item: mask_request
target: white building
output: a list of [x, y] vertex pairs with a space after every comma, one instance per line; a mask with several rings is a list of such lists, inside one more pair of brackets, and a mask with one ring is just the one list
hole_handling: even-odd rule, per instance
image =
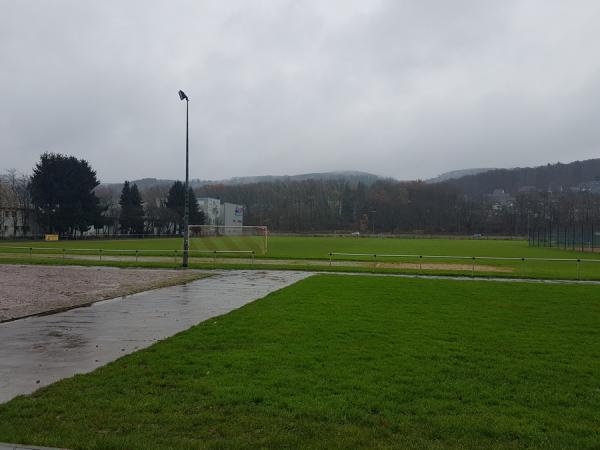
[[210, 225], [237, 226], [243, 226], [243, 221], [244, 209], [243, 205], [239, 205], [230, 203], [222, 203], [219, 199], [204, 197], [206, 198], [198, 198], [197, 200], [199, 208], [205, 213], [205, 224]]
[[200, 210], [204, 211], [205, 219], [205, 224], [210, 225], [218, 225], [221, 212], [221, 205], [219, 199], [204, 197], [206, 198], [198, 198], [197, 201]]
[[242, 226], [243, 224], [244, 206], [230, 203], [223, 203], [221, 206], [220, 225], [229, 226]]

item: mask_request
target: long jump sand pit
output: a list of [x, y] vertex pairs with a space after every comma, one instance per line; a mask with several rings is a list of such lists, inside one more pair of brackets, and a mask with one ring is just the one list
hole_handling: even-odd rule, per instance
[[0, 322], [51, 311], [55, 311], [88, 304], [101, 300], [122, 296], [151, 289], [189, 282], [205, 276], [201, 271], [191, 271], [140, 269], [125, 269], [106, 267], [46, 266], [27, 265], [0, 265]]

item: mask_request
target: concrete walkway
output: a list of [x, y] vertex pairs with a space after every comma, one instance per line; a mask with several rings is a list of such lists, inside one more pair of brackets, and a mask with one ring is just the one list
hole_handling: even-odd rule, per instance
[[46, 316], [37, 316], [0, 324], [0, 404], [22, 394], [27, 394], [63, 378], [91, 371], [127, 354], [149, 346], [155, 342], [173, 335], [209, 318], [221, 315], [307, 277], [312, 274], [308, 272], [264, 271], [227, 271], [186, 285], [170, 287], [136, 294], [126, 297], [98, 302], [92, 305]]
[[34, 446], [20, 445], [14, 444], [0, 443], [0, 450], [61, 450], [61, 449], [45, 447]]

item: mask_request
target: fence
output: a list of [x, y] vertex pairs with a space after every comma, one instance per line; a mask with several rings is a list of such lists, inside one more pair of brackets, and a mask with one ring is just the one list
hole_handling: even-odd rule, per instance
[[[135, 256], [136, 263], [141, 255], [143, 257], [154, 256], [173, 257], [175, 262], [179, 258], [183, 256], [184, 250], [161, 250], [151, 249], [147, 250], [131, 249], [109, 249], [87, 248], [73, 248], [39, 247], [8, 246], [1, 246], [0, 250], [7, 249], [17, 250], [20, 253], [27, 253], [31, 259], [35, 255], [58, 255], [64, 258], [70, 254], [89, 254], [93, 256], [98, 256], [99, 261], [102, 261], [103, 256]], [[246, 254], [251, 256], [251, 263], [254, 264], [255, 258], [255, 251], [251, 250], [188, 250], [188, 256], [211, 254], [216, 261], [217, 256], [221, 254]]]
[[[582, 264], [600, 263], [600, 259], [574, 258], [509, 257], [482, 256], [402, 254], [357, 253], [335, 252], [329, 252], [329, 265], [332, 266], [335, 257], [356, 258], [371, 258], [374, 270], [378, 262], [388, 259], [412, 260], [419, 270], [423, 270], [423, 261], [428, 260], [454, 260], [469, 261], [471, 270], [471, 276], [474, 276], [478, 261], [511, 261], [524, 263], [529, 262], [552, 262], [573, 263], [576, 270], [576, 278], [580, 279]], [[39, 247], [27, 246], [0, 246], [0, 255], [3, 250], [13, 250], [17, 253], [23, 253], [31, 257], [49, 255], [65, 258], [69, 255], [86, 255], [97, 256], [99, 261], [103, 261], [103, 257], [128, 256], [135, 257], [136, 262], [142, 257], [154, 256], [167, 257], [173, 257], [176, 263], [183, 255], [183, 250], [166, 250], [114, 249], [78, 248]], [[212, 255], [215, 263], [218, 255], [251, 255], [251, 263], [255, 264], [255, 251], [251, 250], [189, 250], [189, 256]]]
[[471, 262], [471, 276], [475, 276], [476, 261], [518, 261], [524, 263], [528, 261], [549, 262], [574, 262], [576, 265], [576, 278], [580, 280], [580, 271], [582, 263], [600, 263], [600, 259], [564, 258], [512, 257], [471, 256], [432, 255], [396, 254], [357, 253], [329, 252], [329, 265], [332, 266], [334, 256], [357, 257], [367, 257], [372, 258], [374, 270], [379, 259], [391, 258], [402, 259], [409, 259], [418, 261], [419, 270], [422, 271], [423, 259], [444, 260], [467, 260]]
[[591, 224], [584, 224], [582, 225], [560, 226], [551, 226], [535, 228], [530, 230], [528, 237], [529, 246], [554, 248], [585, 252], [595, 252], [600, 251], [600, 226]]

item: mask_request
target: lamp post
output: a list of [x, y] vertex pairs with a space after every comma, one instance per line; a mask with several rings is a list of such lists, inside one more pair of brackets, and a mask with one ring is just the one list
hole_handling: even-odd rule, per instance
[[184, 221], [184, 242], [182, 266], [186, 269], [188, 267], [189, 241], [189, 100], [186, 94], [180, 89], [179, 94], [180, 100], [186, 100], [186, 169], [185, 180]]
[[371, 210], [370, 213], [371, 213], [372, 221], [372, 233], [374, 236], [375, 232], [375, 213], [378, 211], [374, 210]]

